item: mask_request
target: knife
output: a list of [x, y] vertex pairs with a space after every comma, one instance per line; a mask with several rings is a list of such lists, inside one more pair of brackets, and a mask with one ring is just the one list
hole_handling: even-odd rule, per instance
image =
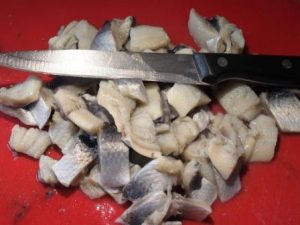
[[284, 56], [233, 54], [197, 53], [193, 55], [173, 54], [145, 53], [113, 52], [108, 52], [93, 50], [45, 50], [43, 51], [20, 51], [16, 52], [0, 53], [0, 66], [33, 72], [75, 77], [115, 79], [123, 78], [138, 79], [150, 81], [191, 84], [200, 85], [214, 85], [229, 80], [233, 80], [244, 81], [264, 85], [295, 88], [300, 88], [300, 57], [296, 56]]

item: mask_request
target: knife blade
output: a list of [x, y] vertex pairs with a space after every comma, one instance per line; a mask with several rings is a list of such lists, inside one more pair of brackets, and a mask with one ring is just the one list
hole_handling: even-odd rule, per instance
[[9, 67], [15, 69], [33, 72], [75, 77], [92, 78], [118, 79], [122, 78], [139, 79], [146, 81], [150, 81], [193, 84], [198, 85], [214, 85], [227, 80], [242, 80], [248, 82], [274, 86], [300, 88], [300, 57], [294, 56], [247, 55], [203, 53], [199, 53], [192, 55], [170, 54], [148, 53], [108, 52], [93, 50], [44, 50], [42, 51], [21, 51], [4, 53], [0, 53], [0, 66]]

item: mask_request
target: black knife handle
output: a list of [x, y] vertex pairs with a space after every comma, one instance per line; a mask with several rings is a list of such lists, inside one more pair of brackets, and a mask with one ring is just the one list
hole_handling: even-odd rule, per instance
[[201, 53], [198, 53], [193, 56], [197, 68], [201, 77], [202, 81], [214, 85], [227, 80], [236, 80], [272, 86], [291, 88], [300, 88], [300, 57], [296, 56], [280, 56], [258, 55], [236, 54]]

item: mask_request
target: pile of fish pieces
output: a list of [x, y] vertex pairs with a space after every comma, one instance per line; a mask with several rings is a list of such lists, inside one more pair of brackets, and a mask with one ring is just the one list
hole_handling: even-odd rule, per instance
[[[31, 76], [20, 84], [0, 89], [0, 110], [4, 113], [20, 120], [26, 127], [14, 125], [8, 145], [14, 150], [39, 160], [38, 178], [43, 183], [52, 186], [78, 186], [90, 199], [96, 199], [108, 194], [120, 204], [131, 201], [132, 205], [115, 221], [122, 224], [181, 224], [181, 222], [162, 222], [169, 219], [180, 218], [202, 221], [212, 212], [211, 206], [218, 197], [221, 202], [226, 202], [235, 196], [241, 189], [240, 171], [248, 162], [269, 162], [274, 156], [278, 135], [278, 128], [284, 132], [299, 132], [299, 114], [300, 104], [298, 98], [291, 92], [279, 90], [262, 92], [259, 97], [248, 85], [231, 81], [211, 91], [226, 112], [215, 114], [208, 108], [212, 98], [199, 87], [185, 84], [160, 84], [126, 79], [97, 81], [74, 78], [57, 77], [44, 86], [40, 79]], [[184, 45], [174, 47], [163, 28], [143, 25], [135, 25], [134, 17], [128, 17], [123, 20], [116, 19], [106, 22], [99, 31], [86, 21], [75, 21], [61, 28], [57, 36], [50, 39], [49, 44], [51, 49], [90, 48], [105, 51], [126, 51], [192, 54], [195, 50]], [[240, 53], [244, 46], [242, 31], [222, 17], [218, 16], [210, 20], [203, 18], [192, 9], [190, 14], [189, 29], [192, 36], [203, 51], [233, 53]], [[62, 156], [58, 161], [44, 154], [49, 145], [55, 145], [61, 150]]]

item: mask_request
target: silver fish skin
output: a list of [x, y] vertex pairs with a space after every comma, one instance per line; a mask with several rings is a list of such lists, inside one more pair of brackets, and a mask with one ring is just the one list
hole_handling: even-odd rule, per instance
[[111, 23], [110, 21], [106, 21], [102, 27], [101, 27], [93, 41], [91, 45], [91, 49], [95, 50], [108, 51], [117, 51], [116, 45], [112, 32], [111, 27]]
[[97, 152], [96, 148], [91, 148], [84, 144], [82, 141], [78, 140], [73, 151], [63, 156], [52, 168], [56, 176], [61, 184], [66, 187], [69, 187], [72, 183], [78, 176], [82, 172], [92, 163], [97, 156]]
[[101, 174], [100, 178], [103, 185], [107, 187], [113, 188], [120, 187], [126, 185], [130, 181], [129, 158], [129, 149], [121, 140], [121, 134], [117, 132], [116, 126], [110, 125], [105, 125], [100, 133], [98, 137], [98, 145], [100, 166]]
[[121, 215], [121, 217], [116, 220], [116, 223], [130, 225], [139, 225], [143, 224], [143, 223], [147, 217], [151, 215], [155, 210], [159, 208], [164, 204], [167, 199], [167, 195], [162, 191], [158, 191], [160, 192], [151, 193], [136, 201]]
[[150, 193], [155, 193], [153, 192], [161, 191], [170, 190], [172, 186], [172, 177], [165, 173], [162, 173], [156, 170], [156, 167], [158, 160], [153, 160], [148, 163], [136, 174], [134, 176], [130, 181], [123, 189], [123, 193], [124, 197], [132, 201], [133, 201], [142, 197]]
[[17, 108], [6, 106], [2, 104], [0, 104], [0, 111], [5, 114], [12, 117], [16, 118], [24, 124], [26, 125], [33, 126], [37, 126], [37, 123], [34, 118], [32, 114], [29, 110], [22, 108]]
[[300, 102], [294, 93], [287, 91], [280, 90], [282, 91], [271, 91], [262, 93], [260, 97], [263, 103], [266, 108], [275, 119], [278, 126], [282, 132], [292, 133], [295, 132], [300, 132]]
[[46, 98], [46, 96], [43, 96], [42, 91], [41, 93], [38, 100], [34, 103], [28, 106], [29, 109], [32, 114], [38, 125], [39, 129], [41, 129], [45, 126], [49, 119], [52, 111], [51, 106], [47, 101]]

